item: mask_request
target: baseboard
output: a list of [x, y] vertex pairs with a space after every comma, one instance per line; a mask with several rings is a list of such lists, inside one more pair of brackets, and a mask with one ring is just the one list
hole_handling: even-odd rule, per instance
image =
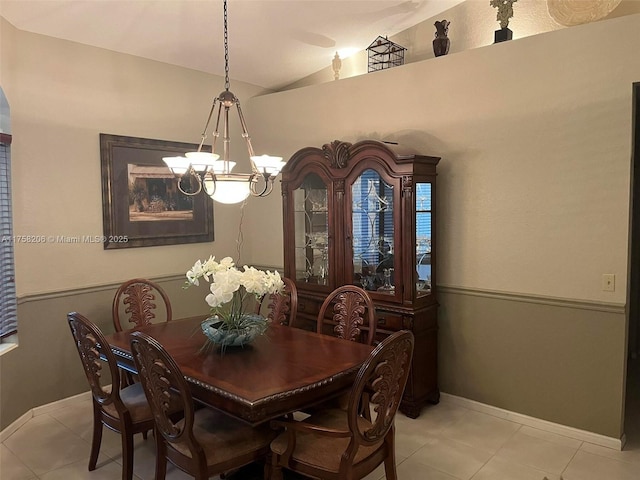
[[71, 405], [78, 401], [84, 400], [91, 397], [91, 392], [88, 391], [83, 393], [66, 398], [44, 405], [31, 409], [21, 416], [0, 432], [0, 443], [4, 442], [7, 439], [29, 420], [34, 417], [40, 415]]
[[88, 391], [69, 397], [44, 405], [36, 407], [32, 409], [34, 417], [40, 415], [45, 414], [58, 409], [69, 406], [73, 403], [78, 401], [89, 400], [91, 397], [91, 393], [92, 392]]
[[441, 393], [440, 402], [450, 403], [483, 413], [522, 424], [548, 432], [553, 433], [589, 443], [616, 450], [622, 450], [627, 439], [624, 435], [620, 438], [609, 437], [591, 432], [555, 423], [518, 413], [510, 411], [461, 397], [445, 393]]
[[24, 414], [13, 422], [8, 426], [0, 432], [0, 443], [2, 443], [6, 440], [30, 419], [33, 417], [33, 410], [29, 410]]

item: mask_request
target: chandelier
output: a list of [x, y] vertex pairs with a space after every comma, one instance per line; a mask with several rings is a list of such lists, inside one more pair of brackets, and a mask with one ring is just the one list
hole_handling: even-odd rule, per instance
[[[178, 188], [183, 194], [191, 196], [196, 195], [203, 191], [215, 201], [228, 204], [238, 203], [246, 199], [250, 195], [260, 197], [268, 195], [273, 189], [273, 182], [285, 164], [281, 158], [266, 155], [256, 156], [252, 146], [238, 98], [230, 91], [227, 13], [227, 0], [224, 0], [224, 41], [225, 63], [225, 90], [214, 99], [205, 125], [197, 151], [188, 152], [183, 156], [162, 158], [164, 162], [178, 178]], [[251, 165], [251, 173], [231, 173], [236, 163], [229, 160], [230, 143], [229, 130], [229, 110], [236, 105], [244, 140], [245, 139]], [[203, 151], [203, 146], [217, 105], [217, 117], [212, 139], [212, 152]], [[216, 152], [216, 142], [220, 134], [220, 123], [222, 117], [223, 149], [222, 160]]]

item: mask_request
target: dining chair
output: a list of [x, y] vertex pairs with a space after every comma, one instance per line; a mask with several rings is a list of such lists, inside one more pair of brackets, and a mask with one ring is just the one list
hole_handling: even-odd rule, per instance
[[283, 276], [284, 290], [283, 294], [271, 294], [263, 296], [257, 304], [255, 313], [260, 314], [266, 301], [268, 300], [267, 308], [268, 310], [267, 318], [273, 322], [282, 325], [294, 326], [297, 312], [298, 301], [297, 288], [294, 281]]
[[[92, 393], [93, 415], [93, 432], [88, 471], [95, 470], [101, 444], [103, 425], [121, 434], [122, 454], [122, 480], [131, 480], [133, 473], [133, 435], [141, 432], [146, 439], [146, 432], [152, 430], [154, 423], [151, 411], [140, 384], [134, 384], [121, 389], [117, 388], [120, 384], [120, 372], [117, 366], [115, 357], [99, 327], [79, 313], [71, 312], [66, 316]], [[103, 371], [103, 364], [110, 374], [110, 379]], [[106, 385], [109, 380], [112, 385]]]
[[[346, 285], [337, 288], [325, 299], [320, 309], [317, 320], [317, 333], [328, 334], [332, 329], [334, 334], [340, 338], [372, 345], [376, 334], [375, 308], [371, 298], [366, 290], [354, 285]], [[311, 414], [319, 409], [335, 407], [346, 409], [348, 401], [348, 394], [344, 394], [334, 398], [326, 400], [318, 406], [307, 407], [301, 411], [307, 414]], [[366, 395], [364, 395], [361, 404], [361, 409], [365, 416], [369, 417], [369, 409]], [[333, 313], [330, 320], [327, 316], [327, 310], [333, 307]], [[362, 331], [362, 326], [366, 326], [366, 330]]]
[[[112, 315], [114, 327], [117, 332], [150, 324], [156, 319], [156, 313], [161, 312], [160, 308], [164, 306], [164, 319], [171, 322], [172, 314], [171, 304], [167, 294], [159, 285], [152, 281], [140, 278], [135, 278], [122, 283], [117, 290], [113, 300], [112, 309]], [[127, 320], [128, 324], [123, 326], [123, 320]]]
[[[271, 443], [271, 471], [273, 480], [282, 480], [282, 468], [308, 476], [325, 480], [342, 479], [353, 480], [362, 479], [384, 462], [386, 480], [397, 480], [395, 462], [395, 434], [394, 419], [406, 385], [414, 346], [414, 336], [409, 330], [401, 330], [384, 339], [372, 352], [360, 369], [350, 393], [347, 409], [329, 408], [320, 410], [303, 420], [275, 420], [271, 422], [273, 427], [286, 429]], [[361, 412], [362, 397], [369, 391], [372, 410], [372, 420], [367, 419]]]
[[[142, 385], [155, 419], [156, 459], [156, 480], [162, 480], [166, 477], [167, 460], [183, 471], [200, 480], [208, 479], [211, 475], [222, 474], [253, 462], [267, 459], [270, 443], [277, 434], [267, 423], [257, 427], [253, 427], [219, 411], [209, 408], [194, 409], [194, 404], [190, 389], [179, 367], [158, 341], [142, 332], [133, 332], [131, 339], [131, 351]], [[184, 414], [184, 418], [176, 423], [167, 413], [165, 398], [172, 391], [177, 391]], [[269, 463], [265, 461], [265, 478], [269, 477]]]
[[[375, 308], [370, 296], [365, 290], [354, 285], [346, 285], [337, 288], [325, 299], [320, 309], [317, 320], [317, 333], [327, 333], [328, 327], [333, 327], [333, 331], [338, 337], [367, 344], [372, 345], [375, 338], [376, 331]], [[327, 310], [333, 305], [333, 314], [330, 321], [327, 317]], [[365, 331], [361, 330], [364, 325]]]

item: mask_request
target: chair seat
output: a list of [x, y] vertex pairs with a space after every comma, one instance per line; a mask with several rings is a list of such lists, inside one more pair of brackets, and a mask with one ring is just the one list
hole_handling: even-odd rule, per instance
[[[119, 394], [121, 399], [131, 416], [133, 424], [152, 420], [153, 418], [141, 384], [137, 383], [120, 390]], [[108, 404], [103, 406], [104, 411], [112, 417], [119, 417], [114, 404]]]
[[[341, 456], [346, 451], [350, 438], [335, 438], [304, 432], [296, 432], [296, 447], [292, 456], [292, 461], [301, 463], [335, 473], [339, 471]], [[323, 427], [348, 431], [347, 412], [341, 409], [328, 409], [312, 415], [303, 421], [307, 424], [319, 425]], [[361, 446], [355, 456], [354, 463], [359, 463], [379, 449], [383, 441], [382, 440], [370, 446]], [[271, 444], [271, 450], [278, 455], [284, 454], [288, 443], [287, 433], [281, 433]], [[361, 417], [358, 420], [363, 430], [368, 430], [373, 425], [367, 420]]]
[[[196, 411], [194, 415], [194, 421], [193, 432], [196, 439], [203, 448], [209, 466], [222, 463], [249, 454], [254, 451], [267, 448], [278, 432], [271, 429], [268, 424], [256, 427], [251, 427], [220, 412], [209, 408], [203, 408]], [[191, 457], [191, 452], [185, 443], [176, 443], [168, 445], [187, 457]], [[176, 426], [181, 429], [185, 420], [180, 420]]]
[[[140, 423], [154, 420], [142, 386], [140, 383], [135, 383], [120, 390], [119, 394], [121, 399], [131, 416], [133, 423]], [[170, 402], [169, 414], [174, 414], [181, 410], [180, 402], [177, 395], [172, 395]], [[117, 417], [118, 415], [114, 404], [103, 405], [103, 409], [109, 416]]]

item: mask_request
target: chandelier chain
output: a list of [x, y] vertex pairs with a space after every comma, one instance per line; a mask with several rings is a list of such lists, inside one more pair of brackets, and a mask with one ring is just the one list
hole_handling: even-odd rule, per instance
[[228, 40], [228, 36], [227, 13], [227, 1], [225, 0], [223, 5], [224, 15], [224, 38], [225, 60], [225, 87], [226, 91], [229, 91], [230, 84], [229, 77], [229, 63]]

